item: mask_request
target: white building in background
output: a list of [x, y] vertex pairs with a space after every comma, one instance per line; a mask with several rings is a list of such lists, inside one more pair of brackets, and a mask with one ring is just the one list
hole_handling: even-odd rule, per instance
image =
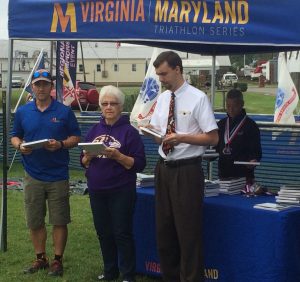
[[[80, 44], [78, 44], [77, 63], [77, 80], [84, 80], [84, 72], [87, 81], [95, 83], [98, 85], [114, 84], [125, 85], [141, 85], [144, 79], [145, 73], [152, 54], [153, 48], [146, 46], [126, 44], [122, 44], [118, 49], [116, 43], [96, 42], [82, 42], [82, 46], [83, 60], [82, 58]], [[51, 62], [51, 43], [48, 41], [19, 41], [15, 40], [13, 54], [13, 75], [21, 76], [26, 81], [34, 65], [39, 52], [43, 49], [46, 60], [45, 64], [46, 68], [50, 68]], [[182, 52], [178, 52], [183, 60], [184, 72], [188, 74], [198, 75], [201, 70], [211, 72], [212, 64], [212, 60], [211, 56], [203, 56]], [[1, 40], [0, 43], [0, 73], [2, 76], [2, 84], [6, 86], [6, 81], [8, 65], [8, 41]], [[218, 56], [216, 60], [216, 68], [219, 69], [223, 67], [229, 68], [230, 64], [229, 56]], [[55, 43], [53, 46], [53, 73], [55, 76], [56, 52]]]

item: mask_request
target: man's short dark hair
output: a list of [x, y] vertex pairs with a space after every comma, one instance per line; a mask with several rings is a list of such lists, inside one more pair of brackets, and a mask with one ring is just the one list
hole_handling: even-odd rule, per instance
[[234, 99], [243, 103], [244, 103], [243, 95], [241, 91], [237, 89], [232, 89], [228, 91], [226, 98], [229, 99]]
[[166, 51], [161, 53], [160, 53], [154, 62], [153, 65], [155, 68], [158, 68], [162, 63], [167, 62], [169, 66], [173, 69], [175, 69], [178, 65], [182, 74], [183, 72], [183, 70], [182, 61], [180, 57], [176, 52], [170, 51]]

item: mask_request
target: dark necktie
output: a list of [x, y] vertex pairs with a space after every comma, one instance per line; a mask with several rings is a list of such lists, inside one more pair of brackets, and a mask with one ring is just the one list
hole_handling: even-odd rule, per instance
[[[167, 124], [166, 135], [168, 135], [172, 133], [175, 133], [175, 94], [171, 92], [171, 96], [169, 108], [168, 122]], [[162, 149], [166, 156], [169, 152], [173, 151], [174, 147], [173, 145], [165, 143], [163, 143], [163, 145]]]

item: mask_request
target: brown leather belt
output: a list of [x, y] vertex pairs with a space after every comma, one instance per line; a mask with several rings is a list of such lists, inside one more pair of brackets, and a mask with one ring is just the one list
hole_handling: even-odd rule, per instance
[[161, 157], [160, 158], [159, 160], [161, 164], [164, 164], [166, 166], [173, 167], [177, 167], [185, 165], [194, 164], [201, 164], [202, 158], [203, 157], [199, 156], [197, 157], [184, 159], [172, 160], [166, 160]]

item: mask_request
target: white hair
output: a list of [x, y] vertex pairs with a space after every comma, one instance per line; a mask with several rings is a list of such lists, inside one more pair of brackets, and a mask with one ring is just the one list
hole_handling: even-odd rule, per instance
[[108, 95], [110, 95], [116, 97], [118, 101], [122, 106], [124, 105], [125, 97], [124, 93], [118, 88], [112, 85], [108, 85], [103, 87], [102, 88], [100, 92], [99, 99], [99, 104], [101, 107], [101, 102], [102, 102], [104, 97]]

